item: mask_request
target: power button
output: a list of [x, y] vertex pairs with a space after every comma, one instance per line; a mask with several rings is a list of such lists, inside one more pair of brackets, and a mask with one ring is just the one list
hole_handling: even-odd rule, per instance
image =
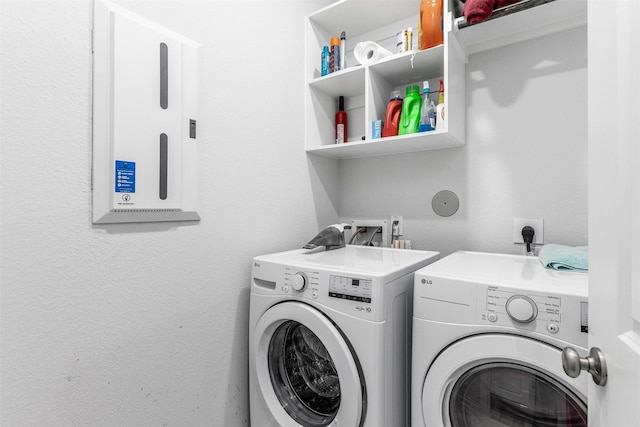
[[318, 293], [317, 291], [313, 291], [312, 293], [312, 297], [313, 299], [317, 299], [318, 297]]
[[556, 334], [558, 331], [559, 333], [559, 326], [555, 323], [549, 323], [546, 327], [549, 333]]
[[491, 322], [496, 322], [498, 319], [498, 315], [494, 312], [489, 312], [487, 315], [487, 319]]

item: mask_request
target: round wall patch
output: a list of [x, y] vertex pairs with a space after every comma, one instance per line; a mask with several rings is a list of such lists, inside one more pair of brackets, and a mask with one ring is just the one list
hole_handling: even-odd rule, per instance
[[444, 217], [448, 217], [456, 213], [459, 207], [459, 200], [457, 196], [454, 192], [448, 190], [444, 190], [439, 192], [433, 197], [432, 202], [432, 208], [437, 215]]

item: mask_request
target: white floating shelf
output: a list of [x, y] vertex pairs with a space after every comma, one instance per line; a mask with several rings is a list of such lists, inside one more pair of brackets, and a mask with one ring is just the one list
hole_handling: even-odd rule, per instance
[[454, 33], [461, 46], [467, 54], [471, 54], [539, 37], [587, 25], [587, 0], [525, 0], [525, 1], [494, 11], [494, 15], [485, 21], [467, 26], [464, 17], [457, 18], [454, 24]]
[[465, 144], [453, 137], [450, 133], [443, 131], [430, 131], [432, 132], [419, 133], [376, 139], [369, 141], [356, 141], [340, 144], [325, 145], [317, 148], [308, 148], [306, 152], [326, 157], [341, 159], [355, 158], [424, 151], [448, 148], [460, 147]]

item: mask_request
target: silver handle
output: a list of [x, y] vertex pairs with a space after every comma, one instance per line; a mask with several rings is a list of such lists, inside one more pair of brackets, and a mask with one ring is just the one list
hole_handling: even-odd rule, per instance
[[166, 110], [168, 107], [168, 47], [166, 43], [161, 43], [160, 46], [160, 104], [161, 108]]
[[168, 177], [168, 136], [164, 133], [160, 133], [159, 155], [160, 153], [159, 160], [160, 160], [159, 167], [159, 197], [162, 201], [167, 199]]
[[570, 347], [565, 347], [562, 352], [562, 363], [564, 371], [569, 377], [576, 378], [580, 375], [581, 371], [584, 370], [591, 374], [594, 382], [600, 386], [604, 386], [607, 381], [607, 372], [605, 356], [601, 349], [595, 347], [591, 348], [590, 352], [588, 357], [582, 358], [574, 348]]

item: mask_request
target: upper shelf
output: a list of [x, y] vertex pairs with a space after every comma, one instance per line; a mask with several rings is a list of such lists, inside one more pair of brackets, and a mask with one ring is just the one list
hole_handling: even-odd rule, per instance
[[335, 97], [342, 95], [349, 97], [361, 93], [364, 85], [365, 68], [369, 68], [373, 73], [384, 78], [395, 85], [402, 85], [443, 75], [444, 71], [444, 49], [443, 44], [426, 50], [411, 52], [395, 53], [372, 64], [365, 66], [358, 65], [323, 76], [310, 81], [309, 85]]
[[[389, 24], [418, 14], [419, 8], [419, 1], [415, 0], [409, 1], [383, 1], [369, 2], [369, 0], [339, 0], [308, 16], [308, 19], [314, 22], [331, 33], [339, 35], [341, 31], [348, 29], [347, 37], [352, 38], [361, 34], [366, 33]], [[363, 18], [363, 10], [367, 12]]]
[[587, 19], [587, 0], [524, 0], [523, 1], [507, 7], [495, 10], [490, 18], [485, 21], [469, 25], [463, 17], [457, 18], [454, 23], [454, 32], [458, 41], [467, 54], [471, 54], [570, 29], [586, 25]]

